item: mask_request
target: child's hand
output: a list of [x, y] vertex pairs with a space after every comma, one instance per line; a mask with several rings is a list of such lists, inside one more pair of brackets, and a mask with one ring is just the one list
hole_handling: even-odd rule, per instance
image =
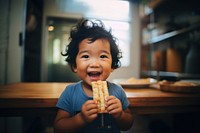
[[119, 99], [114, 96], [108, 96], [106, 99], [107, 112], [113, 116], [113, 117], [117, 119], [118, 117], [119, 119], [122, 113], [122, 105]]
[[89, 100], [85, 102], [82, 106], [81, 115], [84, 121], [87, 122], [92, 122], [97, 116], [98, 110], [97, 103], [93, 100]]

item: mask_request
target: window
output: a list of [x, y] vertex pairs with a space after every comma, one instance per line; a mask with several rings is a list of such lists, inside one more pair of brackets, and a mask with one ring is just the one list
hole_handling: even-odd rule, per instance
[[119, 46], [122, 52], [123, 58], [121, 59], [122, 65], [122, 67], [126, 67], [130, 65], [130, 21], [131, 23], [130, 16], [130, 8], [129, 1], [121, 0], [57, 0], [57, 4], [59, 7], [60, 11], [69, 13], [80, 14], [84, 17], [86, 18], [93, 19], [99, 19], [103, 21], [105, 25], [108, 29], [112, 28], [112, 32], [115, 37], [118, 38], [119, 44]]

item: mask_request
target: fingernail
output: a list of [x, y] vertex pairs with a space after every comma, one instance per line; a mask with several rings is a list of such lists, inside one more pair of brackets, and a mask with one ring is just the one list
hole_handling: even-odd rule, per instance
[[105, 97], [105, 101], [107, 101], [107, 97]]

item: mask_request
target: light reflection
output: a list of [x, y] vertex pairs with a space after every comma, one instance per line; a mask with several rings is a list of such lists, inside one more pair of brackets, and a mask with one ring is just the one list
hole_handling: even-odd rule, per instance
[[55, 64], [59, 63], [60, 59], [60, 39], [55, 39], [53, 42], [53, 64]]
[[48, 26], [48, 31], [53, 31], [54, 30], [54, 26]]
[[56, 0], [56, 4], [57, 4], [59, 10], [62, 11], [72, 13], [77, 13], [82, 15], [86, 17], [92, 18], [105, 19], [109, 19], [123, 21], [130, 21], [130, 5], [129, 1], [123, 0]]
[[114, 0], [80, 0], [84, 3], [89, 7], [92, 12], [88, 12], [88, 14], [92, 14], [93, 13], [99, 16], [105, 16], [105, 13], [107, 17], [116, 18], [120, 18], [120, 19], [125, 17], [128, 16], [129, 16], [129, 3], [128, 1]]
[[111, 21], [103, 20], [105, 21], [103, 21], [106, 26], [106, 28], [110, 29], [109, 28], [111, 27], [112, 28], [112, 32], [115, 37], [119, 40], [119, 46], [122, 52], [123, 58], [121, 59], [122, 65], [122, 66], [126, 67], [124, 66], [129, 66], [130, 64], [130, 38], [129, 40], [130, 36], [129, 27], [130, 26], [128, 22]]

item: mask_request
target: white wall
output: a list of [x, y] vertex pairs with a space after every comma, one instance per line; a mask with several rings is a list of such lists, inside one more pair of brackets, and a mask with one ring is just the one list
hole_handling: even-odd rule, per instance
[[8, 43], [7, 60], [6, 64], [7, 68], [6, 75], [6, 83], [20, 82], [21, 81], [23, 61], [23, 55], [24, 51], [23, 50], [23, 46], [19, 46], [19, 36], [20, 32], [24, 32], [25, 26], [25, 7], [26, 9], [25, 2], [27, 0], [10, 0], [10, 9], [9, 20], [8, 39]]
[[111, 80], [115, 79], [135, 77], [138, 78], [140, 74], [140, 44], [139, 39], [140, 25], [139, 10], [138, 3], [136, 2], [132, 2], [131, 5], [132, 14], [131, 37], [131, 49], [130, 56], [131, 56], [130, 60], [131, 63], [129, 67], [122, 67], [114, 71], [109, 78]]

